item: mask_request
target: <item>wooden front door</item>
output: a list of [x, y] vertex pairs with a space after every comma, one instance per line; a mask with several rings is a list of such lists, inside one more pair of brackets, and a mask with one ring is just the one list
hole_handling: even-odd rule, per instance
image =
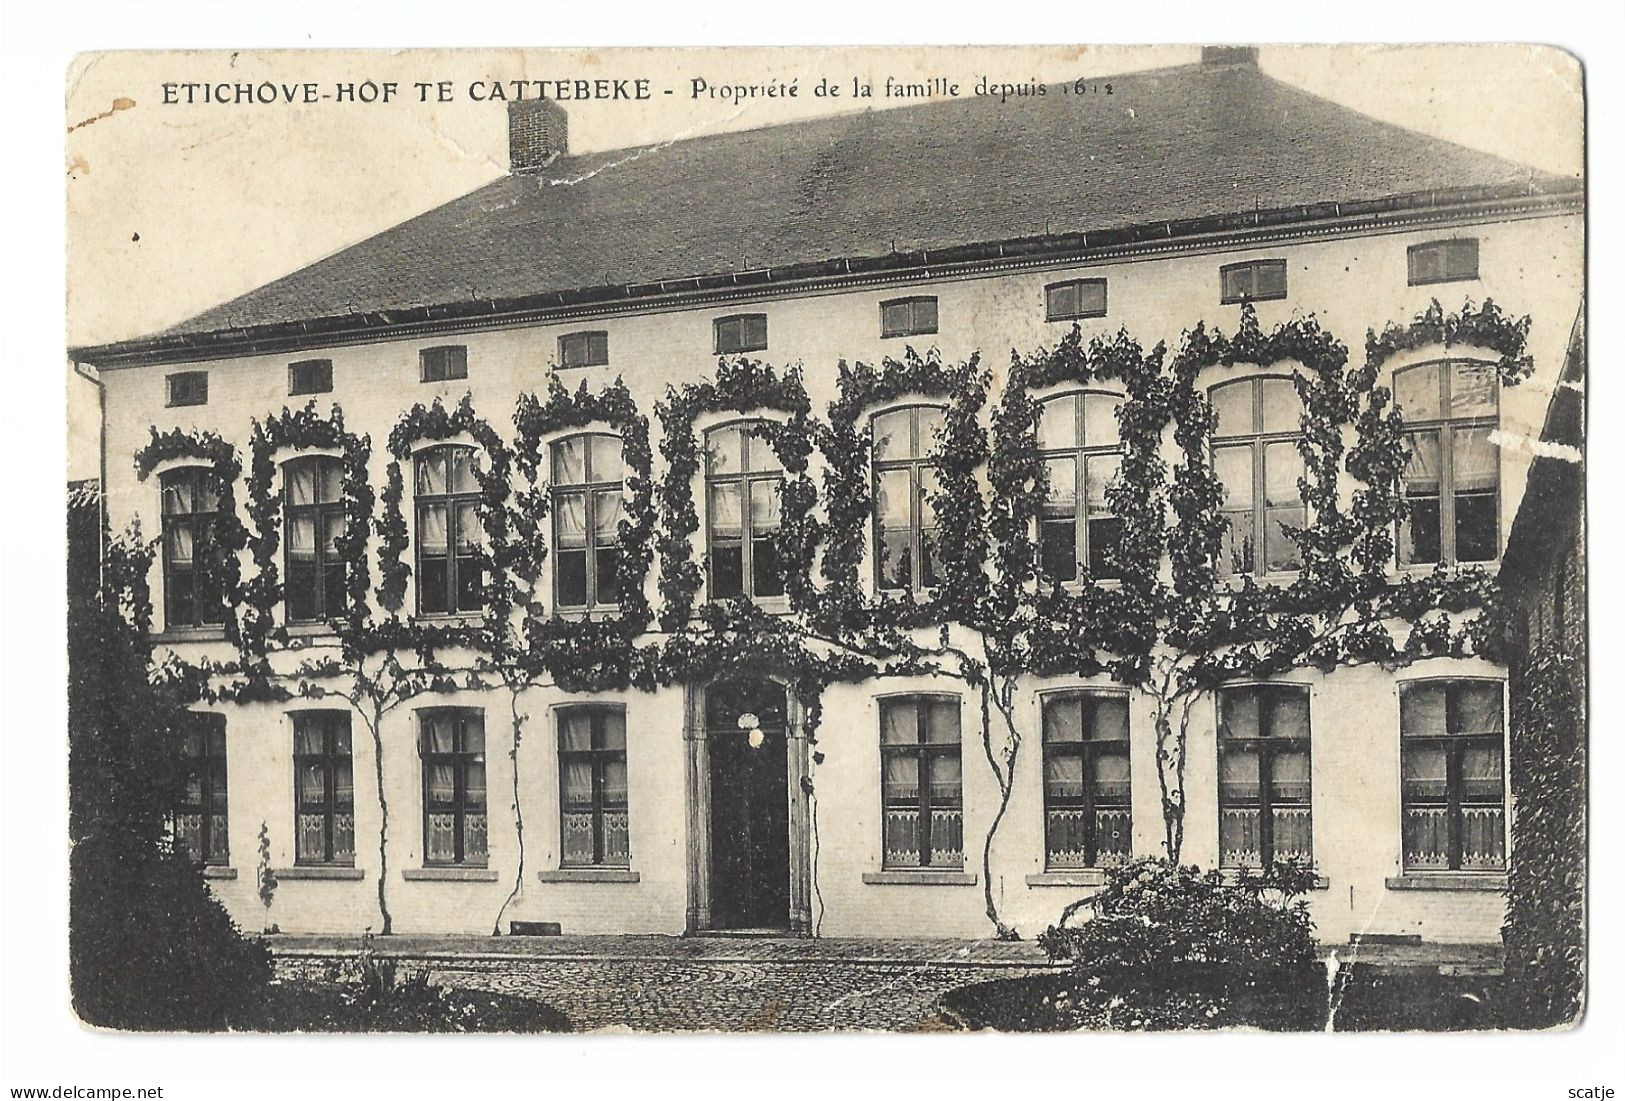
[[[790, 924], [789, 796], [784, 690], [768, 682], [762, 685], [718, 686], [708, 696], [706, 735], [710, 772], [711, 925], [719, 929], [788, 929]], [[754, 725], [740, 726], [741, 715]]]

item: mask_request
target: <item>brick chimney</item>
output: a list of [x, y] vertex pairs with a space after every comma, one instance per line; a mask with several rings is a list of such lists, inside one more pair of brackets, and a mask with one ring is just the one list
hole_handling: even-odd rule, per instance
[[551, 99], [508, 100], [508, 116], [510, 173], [520, 173], [540, 169], [558, 157], [568, 154], [568, 120], [566, 111]]
[[1210, 45], [1202, 47], [1201, 56], [1201, 64], [1205, 67], [1214, 67], [1240, 65], [1258, 68], [1258, 48], [1254, 46], [1222, 45]]

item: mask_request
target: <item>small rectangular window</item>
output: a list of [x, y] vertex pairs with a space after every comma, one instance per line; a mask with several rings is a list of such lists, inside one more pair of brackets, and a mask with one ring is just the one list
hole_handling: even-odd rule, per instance
[[559, 336], [559, 365], [564, 368], [573, 368], [605, 365], [609, 362], [607, 333], [603, 331], [585, 331]]
[[921, 296], [888, 301], [881, 304], [882, 338], [930, 334], [938, 332], [938, 305], [936, 296]]
[[289, 368], [289, 393], [293, 396], [332, 392], [333, 387], [333, 372], [332, 361], [327, 359], [314, 359], [290, 363]]
[[1248, 301], [1280, 300], [1287, 297], [1287, 282], [1286, 263], [1285, 259], [1268, 259], [1228, 265], [1221, 268], [1221, 304], [1232, 304]]
[[1407, 251], [1408, 269], [1408, 283], [1412, 286], [1454, 281], [1476, 280], [1478, 276], [1478, 240], [1474, 238], [1462, 238], [1436, 241], [1410, 246]]
[[957, 698], [918, 695], [881, 701], [881, 738], [883, 814], [883, 866], [891, 868], [962, 868], [964, 862], [960, 716]]
[[1107, 280], [1102, 278], [1075, 280], [1051, 284], [1046, 287], [1046, 320], [1051, 321], [1069, 320], [1104, 316], [1107, 311]]
[[714, 323], [715, 353], [720, 355], [765, 350], [767, 346], [767, 320], [765, 314], [745, 314], [719, 318]]
[[421, 381], [428, 383], [467, 378], [467, 346], [454, 345], [425, 348], [420, 351]]
[[189, 371], [167, 375], [168, 406], [173, 407], [206, 405], [208, 400], [208, 373], [204, 371]]

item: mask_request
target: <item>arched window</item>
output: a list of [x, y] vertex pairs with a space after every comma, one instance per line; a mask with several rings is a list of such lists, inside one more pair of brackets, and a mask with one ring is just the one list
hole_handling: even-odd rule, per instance
[[443, 444], [420, 452], [416, 459], [415, 499], [417, 520], [417, 593], [419, 613], [428, 615], [478, 611], [481, 606], [481, 573], [475, 557], [482, 533], [477, 513], [479, 495], [473, 447]]
[[1214, 437], [1214, 469], [1224, 489], [1222, 512], [1226, 525], [1219, 561], [1221, 574], [1263, 574], [1293, 571], [1301, 568], [1299, 546], [1286, 534], [1285, 527], [1304, 527], [1307, 514], [1298, 483], [1306, 471], [1296, 444], [1301, 434], [1302, 404], [1291, 378], [1257, 377], [1220, 384], [1209, 392], [1218, 419]]
[[1395, 400], [1409, 431], [1410, 456], [1403, 479], [1408, 515], [1401, 523], [1398, 548], [1400, 565], [1493, 561], [1498, 555], [1499, 450], [1490, 438], [1498, 424], [1498, 379], [1491, 364], [1455, 361], [1423, 364], [1396, 372], [1394, 383]]
[[345, 530], [341, 460], [332, 457], [318, 456], [293, 460], [284, 465], [285, 561], [287, 618], [292, 622], [321, 621], [344, 613], [346, 565], [336, 550]]
[[746, 594], [756, 597], [776, 597], [784, 594], [783, 577], [775, 537], [780, 525], [780, 488], [783, 483], [783, 469], [769, 442], [753, 432], [751, 424], [734, 424], [714, 429], [706, 434], [706, 478], [709, 551], [709, 591], [713, 600]]
[[621, 437], [605, 433], [586, 433], [568, 437], [552, 444], [552, 509], [554, 520], [554, 545], [555, 601], [560, 608], [578, 609], [618, 604], [619, 524], [624, 512], [622, 446]]
[[1121, 577], [1115, 555], [1122, 537], [1122, 521], [1112, 514], [1105, 496], [1106, 486], [1116, 477], [1121, 466], [1121, 445], [1117, 414], [1122, 396], [1106, 393], [1088, 392], [1066, 394], [1042, 402], [1037, 442], [1045, 457], [1048, 487], [1040, 519], [1041, 568], [1046, 577], [1055, 582], [1073, 581], [1084, 568], [1095, 580]]
[[926, 457], [944, 423], [943, 408], [923, 405], [887, 411], [872, 418], [878, 587], [883, 590], [913, 590], [935, 586], [941, 569], [936, 518], [931, 499], [939, 490], [935, 464]]
[[213, 472], [201, 467], [185, 467], [161, 475], [165, 627], [169, 629], [223, 624], [225, 609], [220, 582], [215, 541], [215, 519], [218, 506], [218, 487]]

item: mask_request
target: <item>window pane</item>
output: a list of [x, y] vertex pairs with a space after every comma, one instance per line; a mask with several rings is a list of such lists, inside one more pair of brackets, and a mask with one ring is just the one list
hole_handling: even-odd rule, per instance
[[458, 503], [456, 510], [456, 543], [459, 553], [464, 552], [477, 546], [482, 542], [483, 528], [477, 513], [477, 507], [473, 502]]
[[434, 556], [445, 556], [448, 547], [447, 510], [445, 503], [419, 505], [419, 525], [418, 536], [421, 550], [424, 554]]
[[910, 489], [910, 475], [907, 469], [881, 470], [877, 477], [876, 502], [876, 517], [883, 530], [908, 530], [910, 523], [909, 495]]
[[712, 546], [710, 554], [710, 596], [714, 599], [725, 599], [743, 594], [743, 545], [739, 543], [726, 544], [718, 543]]
[[1259, 797], [1260, 779], [1259, 758], [1255, 743], [1235, 742], [1221, 747], [1219, 784], [1221, 803], [1256, 803]]
[[919, 514], [921, 527], [927, 529], [934, 528], [936, 518], [934, 501], [941, 495], [940, 480], [934, 467], [920, 467], [919, 476], [920, 491]]
[[767, 320], [765, 315], [747, 315], [744, 319], [743, 328], [746, 347], [753, 350], [764, 349], [767, 344]]
[[581, 607], [587, 604], [587, 561], [585, 549], [555, 551], [554, 558], [559, 604], [569, 607]]
[[619, 437], [603, 435], [595, 435], [590, 438], [590, 472], [592, 480], [596, 482], [621, 481], [623, 476], [622, 443]]
[[1071, 318], [1079, 316], [1079, 287], [1077, 283], [1050, 284], [1046, 289], [1046, 317], [1051, 320]]
[[330, 557], [337, 553], [337, 544], [344, 534], [346, 529], [346, 518], [342, 512], [327, 512], [322, 518], [322, 545]]
[[586, 452], [586, 437], [575, 436], [553, 444], [552, 478], [554, 482], [564, 484], [580, 484], [586, 480], [585, 460]]
[[593, 498], [593, 520], [595, 541], [598, 546], [613, 545], [618, 537], [618, 529], [623, 511], [621, 490], [617, 489], [594, 491]]
[[1221, 270], [1222, 286], [1222, 297], [1227, 300], [1234, 300], [1253, 293], [1253, 273], [1251, 267], [1246, 265], [1239, 265]]
[[1114, 517], [1092, 517], [1087, 521], [1088, 569], [1096, 580], [1116, 579], [1123, 575], [1118, 556], [1124, 529], [1123, 521]]
[[1445, 271], [1447, 276], [1453, 279], [1476, 278], [1478, 271], [1478, 239], [1459, 239], [1447, 242], [1445, 249]]
[[913, 535], [905, 528], [901, 530], [891, 529], [883, 531], [879, 547], [879, 573], [881, 587], [887, 589], [912, 589], [914, 584], [913, 577]]
[[742, 491], [739, 482], [712, 484], [709, 488], [709, 509], [708, 516], [714, 537], [724, 539], [736, 539], [740, 537], [743, 523], [742, 510]]
[[416, 493], [422, 495], [440, 495], [447, 492], [446, 454], [444, 449], [437, 448], [420, 455], [417, 460]]
[[287, 464], [283, 469], [286, 481], [288, 502], [294, 506], [314, 504], [316, 500], [316, 491], [317, 469], [313, 462], [304, 461]]
[[1256, 273], [1257, 297], [1262, 298], [1279, 297], [1285, 295], [1287, 287], [1285, 263], [1266, 260], [1258, 265]]
[[619, 551], [615, 546], [596, 550], [594, 567], [595, 599], [599, 604], [616, 604], [619, 598]]
[[770, 439], [766, 439], [754, 433], [750, 433], [745, 441], [748, 461], [748, 469], [753, 472], [769, 472], [782, 470], [782, 465]]
[[1498, 449], [1490, 440], [1492, 429], [1488, 427], [1454, 429], [1453, 484], [1456, 491], [1494, 489], [1498, 481]]
[[1076, 458], [1062, 458], [1045, 459], [1046, 493], [1043, 509], [1047, 515], [1074, 515], [1077, 507]]
[[1037, 434], [1038, 445], [1041, 450], [1048, 451], [1071, 449], [1079, 445], [1077, 438], [1077, 395], [1067, 395], [1063, 397], [1048, 400], [1042, 403]]
[[484, 753], [485, 740], [483, 721], [476, 713], [461, 717], [462, 735], [462, 752], [476, 754]]
[[1411, 285], [1439, 281], [1444, 277], [1443, 248], [1440, 244], [1429, 244], [1408, 248], [1408, 280]]
[[1214, 454], [1214, 470], [1225, 491], [1224, 502], [1227, 508], [1237, 510], [1244, 508], [1251, 509], [1253, 502], [1253, 448], [1249, 445], [1216, 448]]
[[1272, 764], [1272, 797], [1279, 802], [1306, 804], [1310, 802], [1311, 775], [1310, 754], [1306, 749], [1275, 753]]
[[[958, 806], [961, 802], [961, 763], [959, 755], [955, 754], [934, 754], [928, 758], [929, 783], [930, 787], [929, 798], [933, 807]], [[934, 839], [934, 848], [941, 848], [940, 839]]]
[[1046, 756], [1044, 762], [1045, 793], [1053, 800], [1080, 800], [1084, 793], [1084, 780], [1083, 761], [1080, 756], [1063, 753], [1051, 753]]
[[177, 474], [166, 475], [163, 481], [162, 502], [163, 515], [184, 515], [193, 512], [193, 482], [187, 471]]
[[561, 751], [585, 751], [592, 748], [591, 732], [592, 720], [592, 713], [585, 710], [574, 709], [560, 712], [559, 725]]
[[1295, 386], [1291, 379], [1267, 378], [1259, 380], [1261, 391], [1262, 431], [1267, 432], [1299, 432], [1302, 425], [1302, 403]]
[[910, 331], [909, 314], [909, 304], [905, 302], [895, 302], [882, 305], [882, 328], [883, 336], [891, 336], [904, 334]]
[[627, 801], [627, 784], [626, 763], [623, 755], [603, 759], [603, 798], [606, 806], [624, 806]]
[[1130, 768], [1127, 754], [1120, 752], [1096, 753], [1093, 758], [1092, 793], [1097, 803], [1124, 806], [1129, 805], [1130, 789]]
[[1116, 695], [1098, 695], [1093, 698], [1092, 721], [1090, 734], [1093, 741], [1128, 741], [1128, 700], [1126, 696]]
[[1040, 521], [1040, 569], [1045, 576], [1054, 582], [1069, 582], [1076, 579], [1078, 570], [1077, 549], [1077, 530], [1075, 518], [1069, 516], [1059, 519], [1048, 519]]
[[1223, 692], [1220, 696], [1221, 709], [1220, 736], [1227, 738], [1256, 738], [1261, 736], [1260, 709], [1259, 693], [1253, 689], [1240, 689]]
[[780, 508], [779, 483], [775, 480], [756, 480], [751, 483], [750, 494], [751, 517], [753, 529], [758, 532], [769, 531], [777, 528], [780, 523]]
[[911, 410], [904, 409], [878, 415], [873, 420], [874, 440], [873, 453], [875, 460], [899, 459], [912, 457], [912, 446], [910, 436]]
[[881, 731], [883, 744], [911, 744], [918, 742], [918, 731], [916, 706], [913, 700], [887, 700], [881, 702]]
[[1441, 416], [1440, 399], [1440, 365], [1432, 364], [1404, 370], [1396, 374], [1394, 382], [1394, 398], [1405, 419], [1411, 422], [1437, 419]]
[[185, 564], [192, 562], [194, 545], [191, 523], [184, 521], [172, 521], [166, 525], [166, 549], [172, 563]]
[[1309, 713], [1309, 697], [1307, 692], [1296, 690], [1279, 690], [1271, 693], [1273, 708], [1269, 734], [1277, 738], [1306, 739], [1310, 736]]
[[319, 498], [324, 503], [339, 503], [343, 498], [343, 471], [341, 465], [337, 460], [326, 458], [321, 460], [319, 469], [320, 479]]
[[1422, 802], [1444, 802], [1447, 797], [1447, 751], [1442, 745], [1414, 742], [1404, 745], [1402, 753], [1402, 774], [1404, 795], [1407, 801], [1414, 800]]
[[1083, 741], [1082, 702], [1077, 696], [1046, 699], [1043, 709], [1043, 735], [1046, 742], [1077, 743]]
[[1495, 367], [1489, 364], [1457, 362], [1453, 366], [1451, 385], [1451, 417], [1487, 417], [1497, 415], [1497, 376]]
[[1086, 460], [1086, 483], [1087, 511], [1092, 516], [1109, 514], [1111, 510], [1107, 501], [1107, 487], [1117, 478], [1121, 468], [1121, 454], [1089, 455]]
[[1501, 733], [1503, 724], [1502, 687], [1498, 682], [1461, 682], [1452, 686], [1454, 694], [1454, 722], [1450, 732], [1468, 734]]
[[295, 739], [294, 752], [300, 755], [309, 755], [324, 753], [324, 741], [322, 728], [314, 721], [306, 719], [296, 723], [294, 735]]
[[943, 409], [936, 407], [921, 407], [916, 410], [918, 417], [918, 426], [919, 456], [923, 457], [932, 453], [938, 445], [938, 439], [944, 427], [945, 417]]
[[959, 719], [960, 713], [958, 700], [931, 699], [925, 703], [926, 727], [926, 740], [931, 743], [939, 744], [958, 743], [960, 739]]
[[463, 447], [450, 448], [451, 487], [453, 492], [460, 493], [477, 492], [479, 488], [474, 475], [474, 453], [471, 449]]
[[1267, 509], [1266, 518], [1265, 568], [1269, 572], [1290, 572], [1301, 568], [1301, 557], [1299, 545], [1289, 533], [1288, 528], [1302, 530], [1306, 525], [1305, 509], [1301, 506]]
[[1401, 686], [1400, 698], [1401, 733], [1409, 735], [1446, 733], [1446, 691], [1443, 683], [1427, 682]]
[[616, 710], [606, 710], [601, 713], [602, 744], [600, 748], [625, 751], [626, 746], [626, 732], [624, 711]]
[[895, 754], [884, 757], [883, 778], [883, 795], [886, 803], [917, 803], [919, 796], [919, 758], [910, 754]]
[[783, 571], [780, 562], [778, 549], [770, 535], [754, 539], [752, 545], [752, 582], [754, 594], [759, 597], [775, 597], [784, 595]]
[[554, 509], [556, 541], [560, 547], [571, 548], [585, 547], [586, 543], [586, 495], [579, 493], [556, 493], [554, 497]]
[[710, 474], [732, 474], [740, 472], [743, 468], [742, 453], [743, 432], [738, 426], [732, 426], [711, 431], [707, 436], [707, 469]]
[[1118, 446], [1121, 441], [1119, 424], [1117, 414], [1122, 402], [1118, 397], [1100, 394], [1087, 394], [1082, 397], [1084, 408], [1084, 444], [1089, 447]]
[[424, 717], [425, 745], [429, 753], [450, 753], [455, 751], [455, 720], [450, 714], [435, 714]]
[[1454, 501], [1455, 511], [1455, 557], [1458, 562], [1482, 562], [1495, 560], [1497, 553], [1497, 535], [1496, 496], [1494, 492], [1477, 492], [1469, 494], [1457, 494]]
[[1106, 279], [1084, 281], [1077, 285], [1077, 313], [1082, 316], [1094, 316], [1103, 315], [1106, 311], [1106, 298], [1107, 290]]

